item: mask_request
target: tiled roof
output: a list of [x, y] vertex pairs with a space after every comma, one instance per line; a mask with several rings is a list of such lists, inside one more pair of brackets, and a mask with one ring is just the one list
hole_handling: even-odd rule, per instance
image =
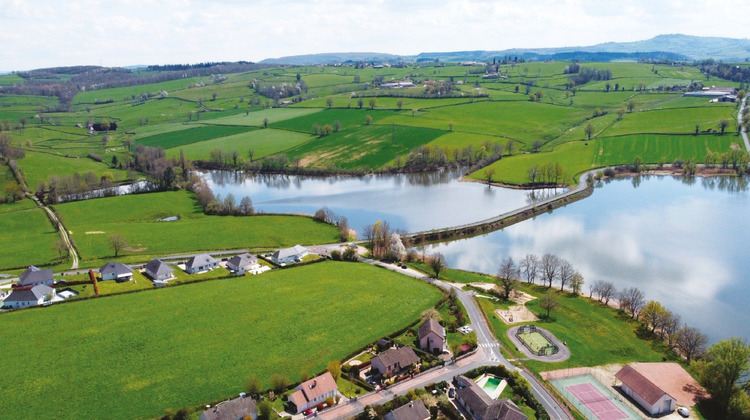
[[236, 267], [243, 268], [257, 263], [257, 257], [251, 254], [247, 253], [243, 253], [233, 257], [228, 260], [226, 264]]
[[462, 375], [454, 377], [457, 383], [456, 395], [480, 417], [485, 420], [528, 420], [525, 414], [512, 402], [506, 398], [494, 400], [475, 382]]
[[100, 274], [105, 274], [113, 273], [118, 276], [121, 275], [132, 275], [132, 269], [128, 266], [114, 261], [110, 261], [99, 269]]
[[29, 288], [17, 289], [13, 290], [11, 294], [5, 299], [5, 302], [27, 302], [31, 301], [36, 302], [41, 298], [47, 294], [50, 293], [54, 294], [54, 289], [46, 285], [40, 284]]
[[431, 416], [429, 411], [425, 406], [421, 399], [416, 399], [388, 413], [384, 416], [384, 420], [428, 420]]
[[312, 379], [308, 380], [297, 386], [297, 391], [289, 396], [289, 400], [298, 407], [301, 407], [314, 399], [337, 389], [337, 385], [333, 377], [330, 372], [325, 372], [325, 373]]
[[434, 332], [438, 337], [444, 338], [444, 332], [443, 328], [439, 323], [439, 322], [431, 318], [422, 323], [419, 328], [418, 332], [418, 336], [420, 340], [431, 332]]
[[614, 375], [616, 378], [626, 385], [644, 400], [648, 403], [652, 405], [654, 404], [667, 393], [645, 377], [635, 369], [629, 365], [626, 365]]
[[146, 271], [158, 277], [163, 275], [167, 275], [172, 273], [175, 270], [167, 264], [162, 261], [158, 259], [152, 259], [145, 267]]
[[410, 346], [405, 346], [394, 349], [390, 349], [385, 352], [380, 354], [372, 359], [378, 358], [385, 367], [395, 366], [402, 368], [420, 362], [418, 357]]
[[257, 414], [257, 408], [251, 397], [239, 397], [232, 400], [218, 404], [204, 411], [199, 418], [201, 420], [233, 420], [240, 419], [248, 415]]

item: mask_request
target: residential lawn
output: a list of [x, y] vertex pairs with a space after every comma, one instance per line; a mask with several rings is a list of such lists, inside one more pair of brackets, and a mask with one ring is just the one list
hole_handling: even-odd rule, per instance
[[337, 381], [338, 391], [348, 398], [353, 398], [357, 396], [366, 394], [368, 391], [348, 380], [344, 379], [343, 374]]
[[376, 169], [382, 167], [399, 156], [406, 154], [415, 147], [428, 143], [442, 135], [443, 131], [415, 127], [383, 125], [369, 125], [334, 133], [328, 136], [308, 142], [289, 150], [287, 154], [293, 158], [300, 158], [302, 166], [321, 167], [335, 167], [347, 169], [364, 168]]
[[88, 158], [83, 157], [79, 158], [71, 158], [55, 154], [27, 151], [25, 157], [17, 161], [19, 166], [25, 173], [27, 186], [33, 191], [41, 180], [47, 181], [53, 174], [58, 176], [79, 173], [92, 172], [98, 176], [107, 174], [111, 174], [115, 180], [122, 180], [126, 178], [126, 171], [111, 168], [104, 163], [98, 162]]
[[[152, 281], [148, 279], [142, 274], [136, 270], [133, 273], [133, 281], [118, 283], [114, 280], [100, 281], [98, 273], [98, 268], [93, 269], [98, 278], [97, 284], [101, 296], [154, 288]], [[95, 296], [94, 289], [92, 284], [70, 285], [70, 289], [80, 294], [73, 299]], [[90, 279], [88, 274], [82, 274], [78, 275], [59, 277], [68, 281], [87, 281]]]
[[[7, 355], [34, 354], [34, 363], [20, 363], [16, 357], [5, 357], [0, 362], [4, 378], [4, 418], [15, 419], [59, 417], [74, 418], [153, 418], [162, 415], [167, 408], [192, 407], [238, 394], [248, 376], [256, 375], [269, 387], [271, 375], [280, 373], [295, 381], [302, 370], [314, 373], [322, 372], [328, 361], [338, 359], [410, 323], [442, 297], [441, 292], [425, 283], [365, 264], [326, 262], [287, 270], [277, 270], [258, 276], [212, 281], [12, 312], [0, 315], [0, 340]], [[49, 392], [52, 390], [76, 390], [72, 392]]]
[[205, 125], [174, 132], [169, 132], [139, 139], [137, 143], [142, 145], [167, 149], [178, 147], [213, 139], [220, 138], [250, 131], [253, 129], [245, 126], [230, 126]]
[[[577, 297], [569, 293], [556, 293], [555, 297], [560, 304], [559, 308], [552, 311], [549, 319], [542, 319], [546, 312], [539, 307], [539, 300], [532, 300], [525, 305], [543, 320], [532, 323], [549, 331], [562, 341], [566, 341], [572, 356], [566, 361], [554, 363], [527, 360], [523, 363], [534, 372], [580, 366], [595, 366], [613, 363], [625, 363], [634, 361], [647, 362], [661, 361], [663, 357], [670, 358], [674, 357], [659, 340], [644, 339], [639, 329], [640, 324], [614, 309], [603, 305], [584, 297]], [[485, 299], [478, 299], [497, 337], [518, 356], [506, 335], [508, 326], [498, 319], [494, 312], [495, 304]], [[526, 292], [538, 297], [543, 295], [548, 290], [541, 286], [523, 284], [522, 289]]]
[[30, 265], [46, 265], [57, 261], [58, 255], [54, 247], [55, 242], [59, 239], [59, 235], [50, 222], [43, 210], [36, 207], [31, 200], [24, 200], [18, 203], [0, 205], [0, 265], [0, 269], [18, 268]]
[[209, 160], [211, 150], [218, 148], [225, 152], [237, 151], [245, 162], [249, 159], [248, 150], [253, 148], [254, 154], [253, 159], [259, 159], [272, 154], [277, 153], [310, 141], [313, 137], [307, 134], [290, 131], [272, 129], [268, 128], [249, 131], [229, 136], [216, 138], [210, 140], [197, 142], [180, 147], [176, 147], [167, 151], [169, 157], [179, 157], [179, 150], [183, 150], [187, 159], [200, 159]]
[[[130, 248], [122, 252], [123, 256], [141, 255], [147, 256], [227, 249], [256, 248], [274, 249], [301, 244], [337, 242], [337, 229], [333, 226], [318, 222], [308, 217], [279, 215], [233, 216], [208, 216], [203, 213], [191, 192], [176, 191], [104, 198], [55, 205], [78, 248], [82, 259], [87, 260], [114, 257], [109, 245], [109, 237], [116, 234], [125, 238]], [[181, 220], [170, 222], [159, 222], [158, 219], [178, 215]]]

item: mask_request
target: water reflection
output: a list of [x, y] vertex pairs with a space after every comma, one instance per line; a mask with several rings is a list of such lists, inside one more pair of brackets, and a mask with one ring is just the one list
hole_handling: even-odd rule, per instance
[[351, 226], [360, 233], [364, 226], [379, 220], [388, 220], [393, 228], [411, 232], [460, 225], [489, 218], [553, 195], [563, 191], [562, 189], [514, 190], [461, 181], [462, 170], [447, 170], [437, 172], [388, 175], [369, 175], [361, 177], [312, 177], [288, 175], [251, 175], [235, 172], [217, 171], [201, 174], [215, 193], [224, 196], [230, 193], [238, 198], [247, 195], [253, 200], [256, 210], [269, 213], [303, 213], [312, 214], [325, 205], [335, 212], [348, 218]]
[[682, 316], [688, 323], [701, 329], [713, 340], [735, 335], [750, 339], [750, 308], [745, 302], [750, 290], [746, 268], [750, 260], [743, 248], [745, 239], [750, 232], [750, 222], [746, 216], [750, 198], [745, 180], [726, 178], [700, 182], [712, 188], [695, 189], [696, 179], [686, 183], [684, 177], [641, 177], [637, 191], [633, 188], [633, 180], [617, 180], [596, 191], [592, 197], [538, 217], [486, 235], [432, 246], [430, 251], [443, 253], [452, 267], [495, 274], [501, 259], [508, 255], [518, 259], [529, 253], [540, 255], [551, 252], [569, 260], [584, 276], [587, 286], [597, 280], [613, 281], [619, 288], [633, 286], [641, 288], [649, 299], [655, 299]]

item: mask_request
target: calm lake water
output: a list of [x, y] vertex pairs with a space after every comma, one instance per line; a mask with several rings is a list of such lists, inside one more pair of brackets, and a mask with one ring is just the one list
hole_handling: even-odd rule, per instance
[[[427, 253], [443, 252], [450, 267], [494, 274], [504, 256], [509, 255], [518, 260], [528, 253], [540, 255], [551, 252], [569, 260], [583, 275], [587, 286], [599, 279], [614, 282], [618, 288], [634, 286], [644, 291], [648, 299], [658, 300], [692, 326], [700, 328], [713, 341], [735, 335], [750, 339], [750, 274], [750, 250], [745, 248], [745, 240], [750, 234], [750, 194], [746, 182], [725, 178], [707, 178], [641, 177], [602, 183], [591, 197], [502, 230], [476, 237], [429, 246]], [[530, 203], [537, 197], [554, 193], [550, 191], [528, 191], [493, 188], [474, 183], [458, 182], [459, 173], [418, 174], [356, 178], [303, 178], [291, 176], [246, 176], [217, 172], [204, 174], [215, 194], [251, 197], [257, 210], [272, 213], [312, 213], [324, 205], [349, 219], [351, 226], [357, 230], [380, 219], [389, 221], [392, 227], [412, 231], [458, 225], [487, 218]]]
[[535, 200], [564, 190], [544, 189], [532, 191], [495, 188], [472, 182], [460, 182], [461, 171], [445, 171], [425, 174], [373, 175], [362, 177], [307, 177], [276, 175], [263, 175], [249, 176], [237, 173], [215, 171], [203, 175], [214, 193], [223, 197], [233, 194], [237, 201], [247, 194], [252, 200], [256, 211], [271, 213], [298, 213], [313, 214], [324, 205], [339, 215], [346, 216], [352, 229], [362, 232], [362, 228], [379, 220], [388, 221], [392, 229], [399, 229], [410, 232], [422, 231], [442, 227], [460, 225], [489, 218], [531, 203]]
[[700, 329], [714, 341], [736, 335], [750, 340], [750, 273], [750, 251], [746, 245], [750, 230], [750, 196], [746, 182], [726, 178], [690, 179], [667, 177], [614, 180], [601, 185], [591, 197], [499, 231], [477, 237], [431, 246], [428, 252], [443, 252], [450, 267], [487, 273], [496, 273], [501, 259], [508, 255], [518, 260], [529, 253], [540, 255], [549, 252], [569, 260], [585, 277], [584, 292], [596, 280], [612, 281], [620, 288], [634, 286], [644, 291], [647, 298], [659, 301], [669, 309], [680, 314], [687, 323]]

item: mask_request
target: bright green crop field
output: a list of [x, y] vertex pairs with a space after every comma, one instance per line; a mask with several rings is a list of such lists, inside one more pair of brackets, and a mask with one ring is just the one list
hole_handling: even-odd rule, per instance
[[17, 268], [29, 265], [45, 265], [56, 262], [58, 256], [54, 248], [54, 244], [60, 237], [42, 209], [37, 208], [30, 199], [12, 204], [4, 204], [0, 206], [0, 250], [0, 269]]
[[249, 148], [254, 150], [253, 159], [260, 159], [268, 155], [280, 152], [312, 140], [311, 135], [292, 131], [279, 130], [269, 128], [248, 131], [233, 135], [197, 142], [167, 150], [167, 156], [178, 157], [180, 148], [188, 159], [209, 159], [211, 151], [217, 148], [225, 152], [238, 151], [245, 162], [249, 159], [247, 155]]
[[51, 175], [59, 175], [72, 174], [76, 172], [81, 173], [90, 171], [99, 176], [106, 174], [112, 174], [115, 180], [121, 180], [126, 178], [126, 172], [121, 170], [109, 168], [105, 163], [97, 162], [86, 157], [75, 158], [71, 158], [53, 154], [37, 152], [27, 152], [23, 159], [18, 160], [19, 167], [22, 168], [26, 176], [26, 181], [30, 189], [35, 189], [39, 181], [48, 180]]
[[[109, 244], [109, 237], [117, 233], [126, 239], [129, 247], [122, 255], [152, 256], [206, 250], [249, 248], [273, 249], [298, 244], [329, 243], [337, 242], [337, 228], [306, 217], [273, 215], [241, 216], [208, 216], [204, 214], [192, 194], [184, 191], [176, 191], [103, 198], [55, 205], [77, 246], [83, 260], [104, 259], [114, 256]], [[170, 222], [159, 222], [158, 219], [178, 215], [181, 220]]]
[[252, 128], [244, 126], [231, 126], [205, 125], [174, 132], [169, 132], [139, 139], [137, 143], [147, 146], [156, 147], [160, 147], [168, 149], [199, 142], [203, 142], [213, 139], [228, 136], [245, 132], [252, 130]]
[[336, 360], [410, 323], [440, 299], [442, 293], [425, 283], [365, 264], [325, 262], [308, 266], [271, 272], [258, 276], [226, 279], [56, 305], [46, 308], [19, 311], [0, 315], [0, 340], [6, 355], [34, 354], [34, 363], [19, 363], [15, 357], [3, 357], [0, 363], [4, 378], [4, 418], [15, 419], [60, 417], [129, 419], [159, 417], [167, 407], [194, 406], [238, 394], [249, 375], [259, 376], [268, 388], [272, 374], [283, 374], [295, 381], [303, 370], [314, 373], [322, 371], [329, 360]]

